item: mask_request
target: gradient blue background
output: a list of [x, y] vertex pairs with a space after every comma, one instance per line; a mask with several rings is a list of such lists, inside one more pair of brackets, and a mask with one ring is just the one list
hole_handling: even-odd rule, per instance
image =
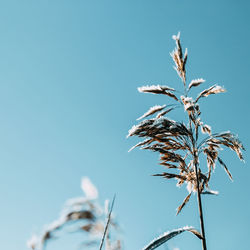
[[[135, 119], [153, 105], [168, 103], [168, 98], [138, 93], [136, 87], [148, 84], [164, 84], [179, 88], [181, 83], [172, 67], [173, 63], [169, 55], [175, 46], [171, 36], [181, 30], [182, 43], [190, 50], [187, 72], [189, 80], [202, 77], [207, 80], [203, 88], [217, 83], [228, 89], [227, 93], [209, 97], [200, 101], [204, 119], [215, 131], [230, 130], [238, 134], [246, 148], [250, 149], [249, 128], [249, 108], [250, 88], [249, 75], [250, 41], [249, 16], [250, 6], [249, 1], [156, 0], [101, 0], [0, 0], [0, 9], [0, 195], [1, 199], [0, 216], [0, 249], [5, 250], [26, 250], [26, 241], [33, 232], [40, 232], [44, 225], [55, 219], [66, 199], [81, 195], [80, 180], [81, 176], [88, 176], [99, 189], [101, 202], [117, 193], [115, 212], [122, 227], [126, 250], [139, 250], [154, 237], [167, 230], [187, 225], [199, 226], [195, 196], [179, 216], [175, 217], [175, 210], [187, 193], [186, 188], [178, 189], [175, 181], [167, 181], [150, 175], [165, 170], [157, 164], [158, 154], [137, 150], [127, 153], [128, 149], [137, 142], [137, 138], [125, 139], [128, 129], [136, 123]], [[211, 188], [220, 191], [219, 197], [204, 197], [204, 214], [209, 250], [249, 250], [249, 236], [250, 208], [248, 150], [245, 154], [246, 164], [241, 163], [231, 151], [223, 151], [223, 156], [233, 175], [234, 183], [230, 182], [223, 170], [218, 166], [211, 182]], [[181, 250], [201, 250], [200, 240], [187, 233], [171, 241], [168, 246], [170, 250], [177, 247]], [[47, 249], [64, 250], [73, 249], [68, 242], [72, 241], [69, 236], [68, 241], [62, 240], [51, 244]], [[172, 119], [183, 120], [183, 111], [170, 114]]]

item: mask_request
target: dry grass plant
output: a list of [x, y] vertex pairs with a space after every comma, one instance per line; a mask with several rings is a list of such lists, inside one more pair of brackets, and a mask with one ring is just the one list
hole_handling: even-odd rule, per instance
[[105, 200], [105, 207], [100, 206], [97, 200], [98, 196], [98, 192], [96, 188], [89, 179], [85, 177], [82, 180], [81, 187], [86, 196], [73, 198], [67, 201], [58, 219], [46, 226], [43, 232], [40, 236], [34, 235], [27, 242], [28, 247], [33, 250], [44, 250], [49, 242], [60, 237], [62, 232], [67, 228], [69, 233], [83, 232], [86, 240], [82, 242], [79, 246], [80, 249], [84, 249], [88, 248], [95, 249], [99, 246], [99, 250], [103, 249], [103, 245], [106, 250], [121, 250], [122, 248], [121, 240], [119, 238], [119, 228], [112, 214], [112, 210], [114, 205], [114, 198], [109, 209], [109, 200]]
[[[220, 133], [212, 133], [212, 128], [201, 120], [201, 113], [199, 103], [200, 100], [210, 95], [226, 92], [224, 88], [216, 84], [202, 91], [197, 97], [193, 98], [190, 96], [191, 90], [203, 84], [205, 80], [201, 78], [192, 80], [187, 84], [186, 71], [186, 66], [188, 55], [187, 49], [183, 52], [180, 40], [180, 34], [173, 36], [176, 46], [171, 55], [175, 65], [174, 67], [183, 84], [183, 91], [176, 91], [173, 87], [156, 85], [138, 87], [139, 92], [166, 96], [175, 102], [168, 105], [157, 105], [151, 108], [137, 120], [145, 119], [138, 124], [134, 126], [129, 130], [128, 137], [135, 135], [144, 139], [129, 150], [131, 150], [137, 147], [141, 149], [154, 151], [160, 153], [160, 164], [167, 168], [176, 172], [165, 172], [154, 175], [160, 176], [166, 179], [177, 179], [177, 186], [182, 186], [185, 182], [187, 185], [188, 194], [177, 209], [177, 215], [181, 212], [183, 208], [188, 202], [192, 193], [196, 193], [197, 195], [201, 229], [201, 233], [199, 236], [202, 241], [203, 250], [207, 250], [201, 199], [201, 194], [217, 194], [217, 192], [210, 190], [209, 183], [214, 169], [217, 162], [223, 167], [230, 179], [233, 178], [225, 163], [219, 155], [220, 151], [223, 147], [229, 148], [235, 152], [240, 160], [244, 160], [241, 152], [244, 148], [237, 136], [228, 131]], [[182, 106], [187, 116], [187, 123], [179, 122], [170, 119], [165, 116], [179, 106]], [[164, 243], [171, 238], [167, 232], [163, 237], [158, 238], [151, 243], [145, 249], [153, 249]], [[207, 161], [207, 170], [200, 167], [200, 157], [203, 153]], [[186, 231], [187, 227], [174, 231], [178, 233], [169, 232], [172, 237], [182, 232]], [[205, 138], [200, 136], [200, 132], [206, 134]], [[147, 118], [152, 115], [156, 116], [152, 118]], [[178, 97], [177, 93], [183, 93]]]

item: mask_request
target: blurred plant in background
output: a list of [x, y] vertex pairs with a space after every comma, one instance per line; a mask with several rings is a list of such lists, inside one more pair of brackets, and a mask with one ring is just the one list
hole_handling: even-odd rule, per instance
[[80, 245], [80, 249], [86, 249], [86, 247], [90, 248], [94, 247], [96, 249], [98, 245], [100, 250], [101, 250], [105, 243], [105, 250], [121, 250], [122, 246], [119, 234], [119, 228], [112, 214], [115, 197], [110, 207], [107, 199], [104, 206], [100, 206], [97, 200], [98, 196], [98, 190], [87, 177], [83, 177], [81, 183], [81, 187], [86, 196], [73, 198], [68, 200], [62, 210], [58, 219], [46, 226], [41, 236], [33, 235], [27, 242], [28, 247], [33, 250], [40, 250], [45, 249], [50, 240], [59, 238], [65, 230], [65, 228], [70, 228], [70, 233], [79, 232], [83, 232], [84, 241]]

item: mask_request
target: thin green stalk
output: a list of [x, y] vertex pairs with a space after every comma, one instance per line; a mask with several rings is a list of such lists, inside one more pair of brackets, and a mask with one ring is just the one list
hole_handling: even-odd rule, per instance
[[100, 245], [99, 250], [101, 250], [103, 246], [106, 235], [108, 230], [108, 226], [109, 226], [111, 220], [111, 216], [115, 200], [115, 195], [114, 195], [111, 206], [108, 216], [107, 222], [105, 227], [102, 239]]

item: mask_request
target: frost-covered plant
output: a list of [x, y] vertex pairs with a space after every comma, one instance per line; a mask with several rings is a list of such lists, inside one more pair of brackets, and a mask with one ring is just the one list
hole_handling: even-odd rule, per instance
[[[114, 198], [109, 209], [109, 200], [105, 200], [105, 206], [101, 207], [97, 201], [98, 195], [98, 190], [87, 177], [83, 177], [81, 183], [81, 187], [86, 196], [69, 199], [66, 203], [58, 219], [46, 226], [41, 236], [33, 235], [27, 242], [28, 247], [33, 250], [40, 250], [44, 249], [50, 240], [58, 238], [66, 228], [71, 232], [81, 232], [85, 233], [85, 241], [81, 242], [80, 248], [83, 249], [94, 247], [95, 250], [98, 246], [98, 250], [102, 249], [105, 242], [105, 250], [121, 250], [122, 248], [120, 239], [118, 239], [118, 226], [112, 215], [112, 211], [114, 203]], [[111, 238], [111, 232], [112, 230], [112, 237]]]
[[[188, 54], [186, 49], [184, 53], [181, 46], [180, 33], [172, 38], [176, 41], [176, 47], [171, 55], [175, 64], [174, 68], [180, 77], [183, 84], [183, 91], [176, 91], [173, 87], [155, 85], [139, 87], [138, 91], [144, 93], [148, 93], [164, 95], [172, 99], [176, 103], [162, 106], [158, 105], [151, 108], [137, 120], [147, 118], [138, 124], [133, 126], [129, 131], [128, 136], [137, 136], [146, 139], [140, 142], [130, 149], [131, 150], [138, 147], [160, 153], [160, 164], [169, 169], [175, 170], [174, 173], [165, 172], [154, 175], [169, 179], [177, 179], [177, 186], [181, 186], [185, 183], [187, 184], [188, 194], [181, 205], [176, 210], [178, 215], [189, 200], [192, 193], [197, 193], [199, 211], [201, 227], [201, 236], [203, 249], [206, 250], [206, 243], [201, 198], [201, 194], [216, 194], [218, 193], [209, 189], [209, 182], [213, 171], [217, 162], [224, 168], [231, 180], [232, 176], [224, 162], [219, 155], [219, 151], [224, 147], [230, 148], [231, 150], [235, 151], [240, 160], [244, 160], [241, 151], [245, 149], [237, 137], [229, 131], [220, 133], [212, 133], [211, 127], [203, 123], [201, 119], [201, 113], [198, 101], [207, 96], [214, 94], [222, 93], [226, 91], [224, 88], [216, 84], [204, 90], [194, 99], [189, 95], [192, 89], [199, 86], [206, 81], [201, 78], [192, 80], [187, 85], [186, 72], [186, 66]], [[187, 117], [187, 123], [174, 121], [166, 117], [167, 114], [179, 106], [183, 107]], [[158, 238], [144, 249], [153, 249], [166, 242], [169, 238], [164, 234], [163, 238]], [[207, 161], [207, 173], [200, 165], [200, 157], [203, 152]], [[207, 136], [200, 137], [200, 130]], [[183, 229], [177, 229], [177, 232], [188, 231]], [[148, 119], [147, 117], [157, 114], [155, 117]], [[177, 93], [183, 93], [178, 97]]]

